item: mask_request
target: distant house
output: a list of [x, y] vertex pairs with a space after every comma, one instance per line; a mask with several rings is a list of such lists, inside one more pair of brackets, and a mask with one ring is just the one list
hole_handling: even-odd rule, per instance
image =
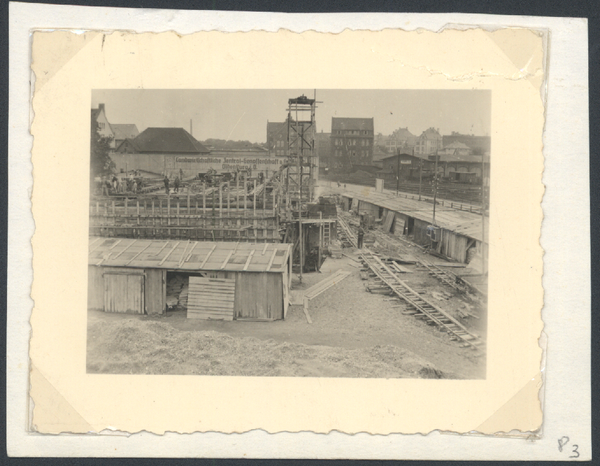
[[440, 134], [438, 129], [431, 127], [424, 131], [419, 137], [416, 143], [415, 150], [415, 155], [427, 155], [436, 154], [438, 150], [442, 148], [442, 137]]
[[374, 135], [374, 118], [340, 118], [332, 117], [331, 148], [332, 160], [335, 167], [347, 167], [355, 165], [372, 165], [373, 157]]
[[114, 150], [126, 139], [134, 139], [139, 133], [136, 124], [120, 124], [110, 123], [107, 118], [104, 103], [100, 103], [97, 109], [91, 109], [91, 115], [92, 121], [96, 121], [98, 123], [99, 133], [102, 137], [110, 137], [111, 139], [110, 147]]
[[138, 127], [134, 124], [113, 124], [111, 125], [114, 135], [114, 148], [118, 147], [125, 139], [133, 139], [139, 135]]
[[455, 141], [444, 147], [436, 152], [440, 156], [444, 155], [467, 156], [473, 154], [473, 150], [466, 145], [458, 141]]
[[160, 128], [152, 127], [145, 130], [132, 139], [127, 138], [116, 148], [115, 153], [112, 157], [118, 170], [125, 173], [131, 170], [138, 170], [154, 174], [166, 174], [171, 177], [178, 176], [194, 176], [201, 172], [195, 165], [207, 162], [199, 158], [209, 155], [210, 151], [183, 128]]
[[428, 175], [433, 168], [433, 162], [423, 157], [405, 153], [399, 153], [394, 155], [389, 155], [382, 159], [382, 168], [379, 174], [381, 178], [387, 181], [396, 180], [396, 176], [400, 180], [418, 179], [420, 173]]
[[152, 127], [145, 130], [132, 139], [126, 138], [116, 149], [116, 153], [166, 153], [189, 154], [208, 154], [210, 151], [199, 142], [188, 132], [182, 128], [166, 128]]
[[[466, 183], [481, 183], [482, 167], [484, 176], [489, 177], [489, 154], [483, 155], [477, 155], [445, 154], [443, 155], [438, 155], [438, 169], [443, 175], [452, 181]], [[429, 156], [430, 159], [435, 160], [435, 156]]]
[[455, 142], [459, 142], [469, 147], [472, 151], [472, 155], [482, 155], [491, 152], [491, 140], [490, 136], [479, 136], [462, 134], [457, 132], [453, 132], [449, 135], [443, 135], [443, 148]]
[[283, 122], [267, 122], [267, 148], [271, 156], [283, 156], [287, 155], [288, 145], [288, 125], [287, 120]]
[[388, 152], [391, 154], [397, 153], [399, 150], [406, 153], [412, 153], [412, 150], [415, 146], [418, 138], [408, 130], [408, 126], [404, 128], [399, 128], [392, 133], [392, 135], [388, 136], [385, 140], [385, 146]]
[[115, 135], [114, 131], [106, 116], [104, 103], [100, 103], [97, 109], [91, 109], [91, 117], [92, 121], [96, 121], [98, 124], [98, 133], [103, 137], [108, 137], [112, 139], [110, 144], [111, 148], [115, 149], [115, 143], [114, 139]]

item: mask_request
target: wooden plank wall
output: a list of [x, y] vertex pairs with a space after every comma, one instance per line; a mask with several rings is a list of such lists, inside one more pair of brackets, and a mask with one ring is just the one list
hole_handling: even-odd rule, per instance
[[414, 219], [414, 236], [413, 241], [418, 244], [423, 245], [429, 245], [431, 241], [429, 237], [426, 234], [427, 226], [431, 224], [428, 222], [424, 222], [418, 219]]
[[96, 266], [90, 265], [88, 267], [88, 295], [87, 299], [88, 305], [88, 309], [93, 310], [104, 310], [104, 281], [103, 276], [104, 268]]
[[237, 274], [236, 286], [235, 317], [243, 319], [255, 319], [274, 320], [283, 319], [283, 274], [275, 273], [242, 272]]
[[441, 246], [439, 252], [462, 263], [466, 262], [468, 238], [450, 231], [444, 230], [442, 236]]
[[127, 313], [134, 313], [143, 314], [145, 309], [144, 298], [144, 275], [141, 273], [104, 273], [104, 308], [105, 312]]
[[166, 270], [158, 269], [145, 269], [146, 277], [145, 293], [146, 313], [150, 315], [153, 314], [162, 314], [165, 312], [166, 304]]

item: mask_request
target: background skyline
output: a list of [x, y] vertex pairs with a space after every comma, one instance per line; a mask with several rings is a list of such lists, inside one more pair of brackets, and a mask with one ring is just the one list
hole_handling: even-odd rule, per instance
[[[190, 120], [194, 121], [192, 135], [199, 140], [210, 139], [247, 140], [254, 143], [266, 143], [266, 122], [283, 122], [287, 115], [287, 100], [303, 94], [312, 99], [315, 90], [309, 89], [178, 90], [112, 89], [92, 91], [92, 108], [97, 108], [99, 103], [104, 103], [108, 122], [115, 124], [135, 123], [140, 132], [149, 127], [181, 127], [190, 132]], [[317, 132], [331, 132], [331, 117], [374, 118], [375, 134], [388, 135], [400, 127], [407, 127], [416, 137], [429, 127], [439, 128], [440, 134], [445, 135], [454, 131], [466, 134], [491, 135], [491, 91], [485, 90], [316, 90], [317, 102], [316, 114]]]

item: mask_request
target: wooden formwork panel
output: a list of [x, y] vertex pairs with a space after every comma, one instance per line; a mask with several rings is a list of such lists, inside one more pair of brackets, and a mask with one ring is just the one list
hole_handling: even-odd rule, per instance
[[188, 318], [223, 320], [233, 320], [234, 314], [235, 292], [235, 279], [196, 277], [189, 277], [189, 289], [187, 315]]

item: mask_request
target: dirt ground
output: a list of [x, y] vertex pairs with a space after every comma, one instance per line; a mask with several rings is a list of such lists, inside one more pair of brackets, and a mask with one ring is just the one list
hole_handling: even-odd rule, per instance
[[[485, 378], [485, 358], [451, 340], [446, 333], [412, 316], [402, 314], [403, 304], [391, 296], [369, 293], [366, 288], [368, 281], [362, 280], [356, 250], [344, 249], [345, 256], [340, 259], [327, 258], [320, 273], [303, 274], [302, 284], [294, 274], [292, 290], [304, 290], [340, 269], [352, 272], [348, 277], [310, 301], [309, 313], [313, 323], [308, 323], [301, 306], [290, 306], [285, 320], [272, 322], [208, 321], [186, 318], [185, 311], [169, 312], [164, 316], [143, 316], [88, 311], [88, 337], [87, 370], [94, 373], [194, 374], [218, 375], [282, 376], [454, 378], [467, 379]], [[403, 274], [402, 279], [440, 307], [456, 316], [471, 331], [485, 338], [486, 316], [484, 305], [467, 297], [440, 283], [417, 265], [403, 265], [412, 272]], [[400, 253], [423, 254], [417, 247], [411, 248], [390, 236]], [[460, 317], [460, 308], [477, 317]], [[379, 248], [376, 242], [372, 249]]]

